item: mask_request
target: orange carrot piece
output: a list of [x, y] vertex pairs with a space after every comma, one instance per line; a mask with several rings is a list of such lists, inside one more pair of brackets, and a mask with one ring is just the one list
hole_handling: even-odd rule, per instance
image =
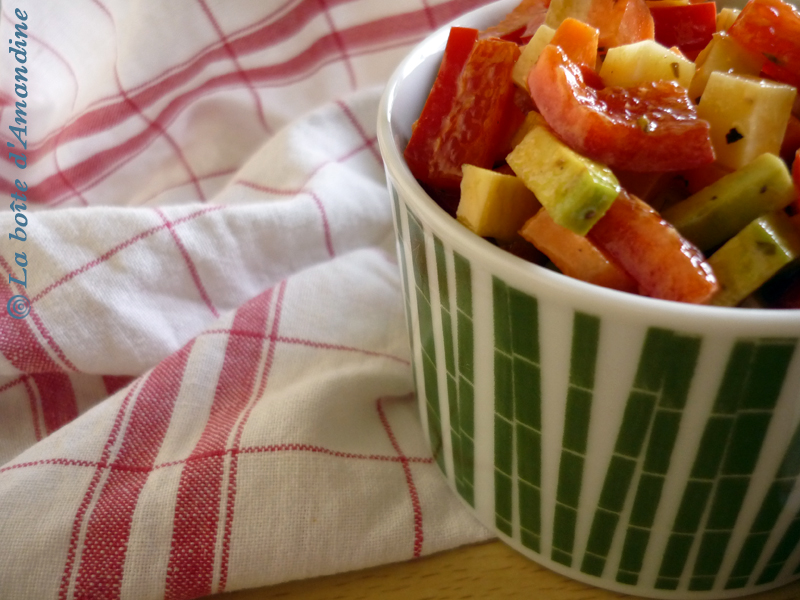
[[599, 35], [598, 29], [569, 16], [558, 26], [550, 44], [559, 46], [572, 61], [580, 65], [584, 65], [594, 69], [597, 61], [597, 54]]
[[521, 235], [551, 260], [565, 275], [604, 287], [635, 293], [638, 289], [636, 282], [621, 268], [611, 260], [594, 244], [589, 240], [556, 223], [543, 207], [528, 220], [520, 231]]

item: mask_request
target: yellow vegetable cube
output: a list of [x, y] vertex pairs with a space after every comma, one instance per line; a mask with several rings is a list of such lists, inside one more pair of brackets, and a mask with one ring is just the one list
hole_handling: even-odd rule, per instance
[[712, 72], [721, 72], [757, 76], [760, 72], [763, 61], [763, 56], [745, 49], [734, 39], [724, 33], [716, 33], [705, 49], [701, 52], [696, 61], [697, 68], [689, 88], [689, 96], [696, 101], [702, 94]]
[[634, 87], [645, 83], [662, 80], [674, 80], [687, 89], [695, 73], [695, 64], [653, 40], [644, 40], [636, 43], [610, 48], [600, 69], [599, 74], [606, 86]]
[[541, 25], [537, 30], [523, 50], [512, 71], [512, 79], [515, 84], [523, 90], [528, 91], [527, 77], [530, 70], [538, 59], [545, 46], [551, 41], [555, 33], [554, 29], [546, 25]]
[[515, 148], [531, 130], [538, 126], [549, 128], [543, 116], [535, 110], [531, 110], [527, 114], [522, 124], [513, 135], [510, 143], [511, 149]]
[[502, 242], [516, 239], [519, 230], [529, 218], [535, 214], [541, 206], [531, 191], [517, 177], [465, 164], [462, 168], [461, 197], [456, 216], [461, 223], [481, 237], [492, 237]]
[[719, 164], [734, 169], [745, 165], [763, 153], [779, 154], [781, 145], [797, 91], [791, 86], [758, 78], [713, 72], [710, 76], [697, 110], [699, 117], [710, 123], [712, 142]]
[[724, 7], [717, 13], [716, 26], [717, 31], [726, 31], [733, 23], [741, 12], [741, 10], [728, 7]]

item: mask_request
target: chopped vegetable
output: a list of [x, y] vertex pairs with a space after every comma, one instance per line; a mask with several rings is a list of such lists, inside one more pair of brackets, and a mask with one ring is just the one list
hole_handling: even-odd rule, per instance
[[717, 32], [727, 31], [739, 15], [741, 11], [737, 9], [725, 7], [726, 8], [721, 9], [717, 16], [716, 23]]
[[628, 292], [636, 292], [638, 287], [635, 281], [620, 267], [606, 256], [591, 240], [557, 224], [546, 209], [542, 208], [532, 218], [528, 220], [520, 231], [521, 235], [547, 256], [564, 274], [596, 285]]
[[605, 86], [633, 87], [643, 84], [663, 80], [670, 80], [677, 81], [683, 88], [688, 88], [695, 73], [695, 64], [684, 57], [677, 54], [666, 47], [653, 40], [645, 40], [636, 43], [609, 49], [599, 72]]
[[609, 48], [648, 39], [653, 39], [654, 35], [653, 19], [644, 0], [552, 0], [547, 15], [546, 24], [555, 30], [567, 18], [574, 18], [599, 29], [599, 44], [602, 52]]
[[708, 262], [717, 277], [720, 287], [719, 291], [712, 299], [712, 304], [723, 306], [734, 306], [738, 304], [800, 255], [800, 235], [783, 211], [776, 211], [763, 216], [751, 222], [709, 258]]
[[714, 154], [707, 122], [698, 118], [696, 111], [685, 90], [676, 82], [660, 81], [632, 88], [611, 87], [598, 90], [586, 84], [582, 70], [557, 47], [550, 45], [545, 48], [529, 76], [528, 82], [534, 102], [548, 123], [563, 140], [577, 151], [610, 167], [644, 172], [677, 170], [696, 167], [713, 162]]
[[726, 241], [759, 215], [784, 208], [794, 199], [795, 193], [791, 176], [785, 163], [774, 154], [763, 154], [755, 160], [704, 188], [689, 198], [664, 211], [662, 215], [693, 243], [703, 250], [708, 250]]
[[750, 0], [745, 6], [736, 20], [728, 30], [729, 34], [745, 47], [764, 56], [770, 62], [796, 76], [800, 77], [800, 13], [794, 6], [782, 0]]
[[683, 54], [693, 59], [710, 42], [712, 34], [717, 30], [716, 18], [717, 14], [715, 2], [703, 2], [699, 3], [673, 6], [650, 5], [650, 10], [654, 23], [654, 40], [667, 47], [678, 47]]
[[520, 53], [517, 44], [493, 38], [476, 41], [456, 81], [456, 93], [444, 118], [438, 120], [439, 127], [429, 126], [420, 134], [421, 142], [415, 144], [414, 135], [405, 152], [405, 157], [414, 176], [422, 182], [436, 188], [459, 188], [463, 163], [490, 168], [506, 148], [508, 132], [507, 115], [514, 110], [514, 86], [511, 80], [511, 71]]
[[512, 79], [516, 85], [527, 92], [529, 92], [527, 81], [528, 73], [537, 60], [545, 46], [549, 44], [555, 34], [555, 30], [546, 25], [541, 25], [524, 48], [512, 71]]
[[797, 89], [784, 84], [720, 72], [714, 72], [710, 76], [696, 113], [710, 123], [710, 133], [718, 163], [733, 169], [743, 166], [765, 152], [779, 154]]
[[689, 87], [689, 96], [693, 99], [699, 99], [704, 91], [710, 75], [714, 72], [734, 73], [736, 74], [758, 76], [764, 61], [762, 56], [746, 49], [724, 32], [714, 34], [709, 43], [696, 59], [696, 71]]
[[599, 33], [596, 28], [570, 17], [564, 20], [559, 26], [551, 39], [550, 44], [560, 47], [568, 58], [575, 63], [593, 69], [597, 60]]
[[506, 158], [507, 162], [517, 175], [534, 193], [556, 223], [571, 230], [579, 235], [585, 235], [589, 230], [603, 215], [620, 191], [618, 181], [610, 169], [575, 152], [555, 137], [546, 126], [534, 126], [531, 130]]
[[541, 206], [534, 195], [517, 177], [469, 165], [464, 165], [460, 201], [457, 211], [457, 219], [478, 235], [493, 238], [501, 242], [510, 241], [517, 237], [519, 229]]
[[686, 240], [650, 206], [623, 190], [606, 213], [589, 232], [589, 238], [637, 281], [642, 294], [657, 298], [692, 303], [706, 303], [716, 292], [718, 287], [713, 273], [699, 250]]
[[441, 143], [441, 133], [452, 111], [458, 91], [459, 76], [467, 61], [478, 36], [478, 30], [453, 26], [450, 31], [442, 62], [419, 119], [414, 124], [411, 137], [404, 153], [404, 157], [411, 171], [417, 179], [425, 183], [435, 183], [435, 174], [430, 171], [429, 167]]

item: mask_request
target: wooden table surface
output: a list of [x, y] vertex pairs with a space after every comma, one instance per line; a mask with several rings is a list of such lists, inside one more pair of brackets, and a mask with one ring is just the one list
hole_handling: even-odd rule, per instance
[[[634, 597], [601, 590], [566, 578], [528, 560], [498, 541], [464, 547], [408, 562], [382, 566], [369, 569], [209, 597], [208, 600], [362, 600], [375, 598], [385, 600], [486, 600], [523, 598], [527, 600], [601, 600], [630, 599]], [[747, 600], [800, 600], [800, 581], [783, 587], [749, 596]]]

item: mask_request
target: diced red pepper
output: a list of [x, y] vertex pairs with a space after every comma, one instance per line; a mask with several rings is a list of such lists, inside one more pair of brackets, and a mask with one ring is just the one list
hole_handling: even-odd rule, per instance
[[508, 142], [508, 114], [515, 109], [514, 100], [515, 86], [511, 78], [511, 71], [520, 54], [519, 45], [496, 38], [477, 40], [457, 80], [455, 94], [446, 116], [439, 121], [439, 127], [426, 127], [419, 143], [415, 143], [413, 135], [404, 155], [413, 174], [422, 183], [434, 188], [453, 189], [460, 187], [462, 165], [467, 164], [490, 169], [502, 156]]
[[696, 4], [661, 6], [650, 6], [650, 11], [654, 21], [655, 41], [667, 47], [678, 47], [683, 54], [693, 60], [701, 50], [707, 46], [716, 30], [716, 2], [703, 2]]
[[589, 231], [588, 237], [638, 282], [642, 294], [657, 298], [694, 303], [706, 303], [719, 288], [711, 269], [698, 249], [686, 240], [649, 205], [624, 191], [615, 200], [605, 214]]
[[782, 0], [751, 0], [744, 7], [736, 20], [728, 30], [729, 35], [738, 41], [741, 45], [750, 50], [761, 54], [778, 69], [766, 68], [776, 73], [786, 72], [792, 76], [795, 81], [800, 80], [800, 12], [792, 5]]
[[425, 182], [428, 166], [434, 154], [440, 132], [452, 109], [457, 92], [457, 82], [478, 37], [478, 30], [469, 28], [453, 27], [450, 32], [440, 68], [419, 118], [413, 125], [411, 138], [404, 153], [407, 164], [416, 178]]
[[800, 89], [800, 73], [794, 73], [784, 67], [782, 67], [770, 60], [765, 60], [761, 70], [760, 76], [781, 83], [788, 84]]
[[528, 75], [528, 85], [535, 104], [549, 125], [563, 141], [578, 152], [613, 168], [644, 172], [671, 171], [692, 168], [711, 163], [715, 159], [708, 122], [697, 118], [696, 108], [689, 98], [685, 89], [674, 81], [659, 81], [633, 88], [610, 87], [598, 90], [586, 83], [582, 69], [569, 59], [559, 47], [547, 45]]

